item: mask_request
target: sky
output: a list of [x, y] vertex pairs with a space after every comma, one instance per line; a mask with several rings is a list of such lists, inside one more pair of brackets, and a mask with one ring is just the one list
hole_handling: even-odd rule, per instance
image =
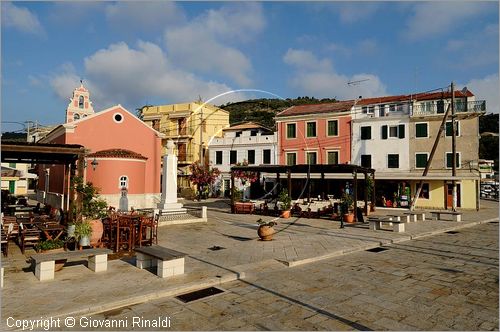
[[201, 99], [216, 105], [252, 98], [295, 98], [299, 96], [345, 99], [403, 94], [449, 88], [452, 80], [459, 90], [465, 86], [476, 95], [476, 99], [486, 100], [488, 112], [499, 113], [499, 6], [497, 1], [361, 2], [195, 2], [140, 1], [97, 2], [1, 1], [1, 108], [2, 131], [23, 130], [25, 121], [37, 121], [41, 126], [62, 123], [73, 90], [80, 85], [80, 79], [89, 90], [94, 110], [99, 111], [119, 103], [132, 113], [141, 106], [187, 102]]

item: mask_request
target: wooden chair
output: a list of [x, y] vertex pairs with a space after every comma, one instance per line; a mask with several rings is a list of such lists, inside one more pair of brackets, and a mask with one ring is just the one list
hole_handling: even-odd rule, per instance
[[22, 254], [24, 254], [27, 246], [31, 246], [33, 247], [37, 244], [38, 244], [41, 239], [41, 231], [37, 228], [36, 227], [30, 228], [25, 227], [20, 224], [20, 232], [19, 243], [21, 250]]
[[135, 228], [135, 224], [133, 219], [126, 218], [122, 218], [118, 217], [116, 228], [116, 245], [115, 252], [119, 252], [125, 246], [129, 252], [133, 250], [132, 249], [134, 242]]
[[142, 218], [140, 222], [138, 235], [136, 239], [136, 244], [140, 247], [143, 245], [147, 245], [151, 246], [153, 243], [158, 244], [157, 232], [158, 226], [159, 214], [154, 217], [152, 216], [146, 216]]
[[1, 244], [1, 249], [5, 257], [9, 256], [8, 255], [8, 235], [2, 226], [2, 228], [0, 229], [1, 233], [1, 241], [0, 246]]

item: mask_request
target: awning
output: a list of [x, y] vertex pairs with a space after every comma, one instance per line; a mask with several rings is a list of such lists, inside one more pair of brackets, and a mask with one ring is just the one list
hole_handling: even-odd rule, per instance
[[5, 166], [1, 166], [1, 176], [2, 178], [7, 177], [21, 177], [22, 173], [21, 171], [14, 168], [7, 167]]

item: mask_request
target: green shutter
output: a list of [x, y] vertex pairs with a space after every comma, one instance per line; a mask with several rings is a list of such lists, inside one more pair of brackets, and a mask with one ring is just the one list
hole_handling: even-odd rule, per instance
[[400, 124], [399, 126], [398, 133], [398, 137], [401, 139], [405, 138], [405, 126], [404, 124]]
[[383, 125], [381, 129], [382, 129], [382, 139], [387, 139], [388, 137], [388, 127], [387, 125]]

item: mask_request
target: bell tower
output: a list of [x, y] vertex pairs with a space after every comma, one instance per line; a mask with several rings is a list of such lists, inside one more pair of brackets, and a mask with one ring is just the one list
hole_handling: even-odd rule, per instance
[[65, 122], [70, 123], [86, 117], [95, 113], [92, 106], [92, 102], [90, 101], [88, 89], [85, 88], [82, 81], [80, 81], [81, 85], [73, 91], [73, 95], [68, 106], [66, 110], [66, 118]]

